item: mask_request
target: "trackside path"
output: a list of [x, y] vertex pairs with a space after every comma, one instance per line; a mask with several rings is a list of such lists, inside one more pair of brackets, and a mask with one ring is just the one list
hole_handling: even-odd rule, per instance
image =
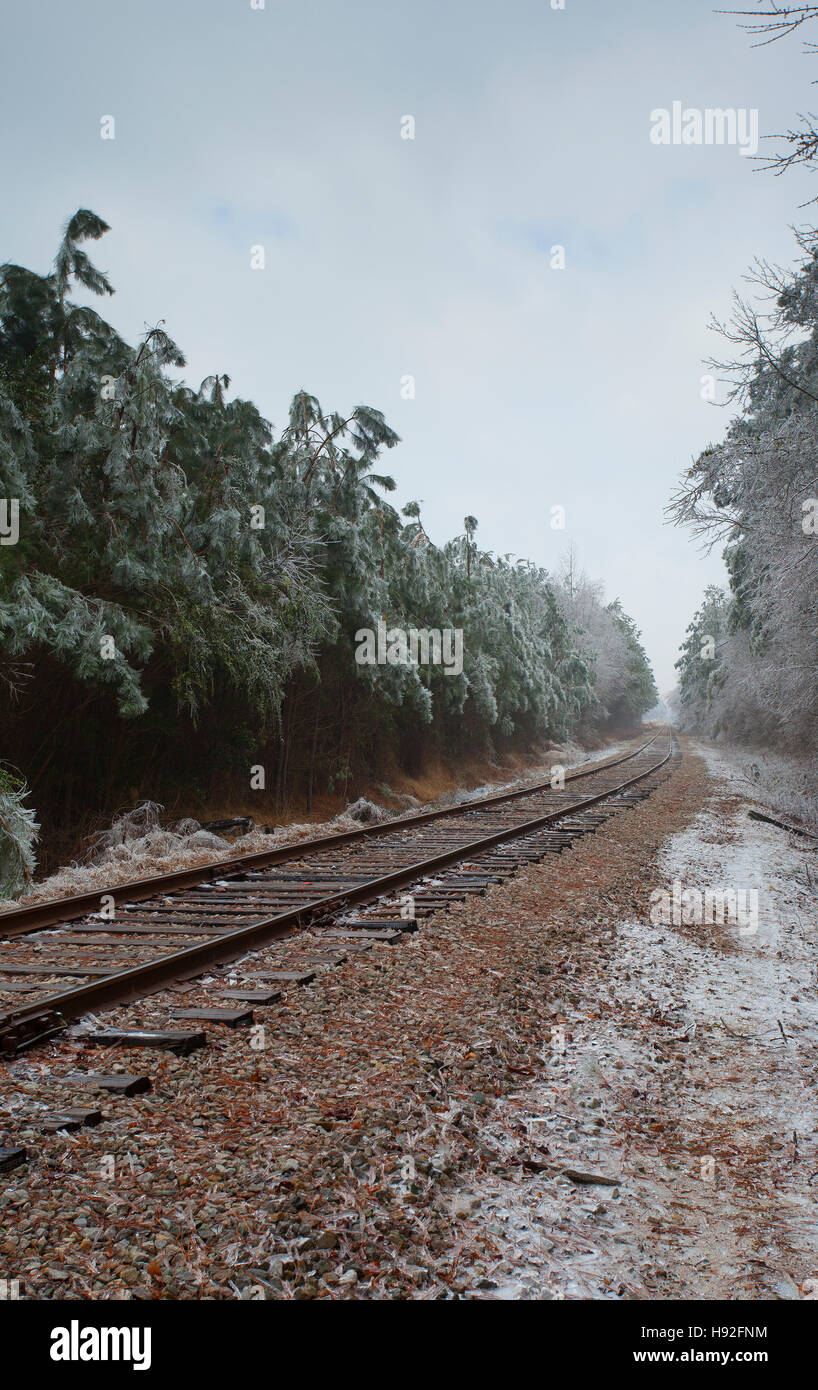
[[[818, 1296], [818, 1244], [815, 1221], [818, 1169], [818, 1092], [815, 1085], [818, 1018], [814, 991], [818, 944], [813, 849], [776, 829], [747, 819], [745, 793], [725, 756], [704, 748], [710, 776], [688, 746], [687, 770], [675, 780], [680, 802], [665, 813], [666, 788], [609, 833], [621, 845], [626, 872], [609, 897], [612, 868], [604, 865], [600, 912], [584, 914], [568, 950], [547, 949], [543, 962], [568, 1035], [564, 1052], [550, 1051], [548, 1084], [540, 1079], [502, 1107], [495, 1133], [510, 1153], [530, 1145], [533, 1158], [622, 1179], [614, 1188], [551, 1176], [544, 1182], [490, 1183], [481, 1206], [488, 1249], [474, 1269], [502, 1297], [530, 1297], [543, 1287], [554, 1297], [793, 1299]], [[660, 886], [682, 890], [731, 887], [757, 893], [757, 923], [650, 923], [650, 894], [658, 870]], [[701, 812], [660, 846], [641, 883], [632, 873], [661, 830], [671, 831], [700, 800]]]

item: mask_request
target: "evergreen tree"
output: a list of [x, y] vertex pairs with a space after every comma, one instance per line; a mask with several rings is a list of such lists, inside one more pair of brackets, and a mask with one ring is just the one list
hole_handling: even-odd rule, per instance
[[[463, 534], [441, 547], [431, 542], [416, 502], [399, 511], [387, 500], [397, 485], [378, 460], [399, 441], [379, 410], [360, 405], [345, 413], [329, 412], [304, 388], [294, 395], [287, 424], [278, 437], [251, 401], [231, 398], [229, 377], [213, 373], [196, 390], [178, 378], [185, 358], [160, 322], [132, 347], [93, 309], [73, 303], [75, 288], [110, 297], [113, 287], [84, 250], [109, 230], [100, 217], [82, 209], [68, 222], [51, 271], [43, 276], [13, 264], [0, 267], [0, 497], [19, 506], [19, 539], [0, 548], [0, 706], [4, 730], [52, 831], [91, 809], [103, 811], [148, 778], [145, 795], [207, 799], [209, 787], [245, 784], [251, 764], [270, 768], [269, 796], [277, 807], [294, 795], [345, 791], [351, 776], [375, 772], [386, 757], [415, 768], [426, 754], [568, 736], [595, 707], [599, 727], [612, 711], [635, 717], [649, 704], [645, 657], [624, 614], [611, 617], [607, 629], [634, 660], [611, 674], [604, 711], [593, 691], [599, 654], [583, 641], [546, 571], [479, 549], [476, 517], [466, 516]], [[388, 628], [463, 632], [463, 671], [412, 662], [361, 667], [354, 659], [356, 631]], [[31, 814], [22, 810], [22, 786], [5, 787], [5, 826], [17, 825], [5, 859], [6, 875], [30, 872]]]

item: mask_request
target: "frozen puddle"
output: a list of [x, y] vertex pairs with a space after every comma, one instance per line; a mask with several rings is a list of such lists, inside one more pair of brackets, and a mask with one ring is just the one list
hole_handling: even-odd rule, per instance
[[[668, 838], [658, 861], [668, 889], [752, 890], [758, 894], [756, 927], [677, 921], [653, 926], [648, 902], [642, 919], [617, 923], [616, 940], [604, 941], [592, 930], [577, 959], [570, 986], [581, 998], [566, 1015], [570, 1039], [561, 1052], [558, 1034], [543, 1051], [552, 1082], [508, 1098], [494, 1112], [487, 1137], [511, 1165], [529, 1157], [529, 1169], [518, 1178], [489, 1180], [478, 1187], [481, 1255], [471, 1266], [473, 1295], [494, 1298], [818, 1298], [818, 1039], [816, 895], [818, 855], [777, 828], [748, 819], [741, 785], [727, 756], [702, 747], [715, 788], [711, 803], [686, 832]], [[616, 1187], [578, 1183], [553, 1170], [565, 1167], [620, 1179]]]

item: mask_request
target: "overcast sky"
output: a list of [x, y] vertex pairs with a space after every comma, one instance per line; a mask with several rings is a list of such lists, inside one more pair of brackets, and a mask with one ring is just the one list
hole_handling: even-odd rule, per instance
[[[465, 513], [477, 516], [481, 546], [556, 568], [571, 542], [581, 565], [638, 621], [662, 691], [671, 688], [678, 645], [706, 584], [724, 576], [722, 562], [664, 523], [662, 512], [679, 474], [704, 445], [722, 435], [728, 416], [700, 398], [701, 361], [718, 347], [707, 320], [728, 311], [730, 293], [755, 255], [788, 264], [795, 254], [791, 231], [814, 187], [802, 170], [777, 179], [730, 146], [655, 146], [649, 139], [651, 110], [671, 106], [758, 108], [761, 132], [786, 130], [815, 101], [809, 85], [815, 68], [797, 37], [761, 49], [709, 0], [566, 0], [562, 12], [540, 0], [268, 0], [263, 9], [235, 0], [4, 0], [0, 85], [3, 198], [0, 207], [0, 257], [47, 271], [65, 218], [82, 205], [108, 220], [113, 231], [91, 251], [118, 291], [102, 310], [131, 341], [160, 318], [187, 355], [189, 382], [221, 371], [280, 428], [292, 393], [304, 385], [329, 409], [376, 405], [403, 438], [387, 463], [399, 482], [398, 502], [422, 498], [426, 527], [437, 542], [461, 531]], [[265, 246], [266, 269], [251, 270], [251, 246]], [[551, 247], [565, 246], [566, 268], [551, 269]], [[566, 510], [566, 529], [551, 529], [551, 507]], [[115, 117], [115, 140], [99, 135], [103, 116]], [[401, 399], [401, 379], [415, 377], [415, 399]], [[400, 138], [405, 115], [415, 118], [415, 140]]]

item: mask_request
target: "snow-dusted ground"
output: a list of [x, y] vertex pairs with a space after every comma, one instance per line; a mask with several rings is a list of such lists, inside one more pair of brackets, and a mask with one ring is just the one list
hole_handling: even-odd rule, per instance
[[729, 766], [733, 785], [744, 794], [759, 801], [785, 818], [794, 818], [813, 830], [818, 832], [818, 761], [815, 757], [799, 758], [792, 755], [758, 747], [742, 746], [730, 748], [728, 753], [721, 744], [707, 744], [708, 756], [714, 758], [714, 765], [721, 763]]
[[[713, 779], [713, 796], [689, 828], [668, 838], [660, 854], [660, 872], [668, 887], [757, 889], [758, 930], [744, 935], [734, 925], [651, 925], [647, 888], [644, 914], [616, 924], [615, 944], [574, 960], [565, 1051], [545, 1042], [551, 1085], [536, 1085], [501, 1104], [489, 1132], [506, 1157], [520, 1162], [520, 1120], [548, 1162], [540, 1177], [488, 1182], [473, 1194], [496, 1257], [474, 1268], [474, 1288], [496, 1298], [797, 1298], [818, 1296], [818, 915], [816, 846], [747, 817], [742, 762], [709, 745], [695, 745]], [[582, 1185], [558, 1173], [565, 1166], [618, 1178], [618, 1186]]]
[[733, 759], [744, 784], [755, 796], [785, 816], [796, 817], [811, 829], [818, 830], [818, 760], [813, 758], [805, 762], [790, 755], [745, 750]]

